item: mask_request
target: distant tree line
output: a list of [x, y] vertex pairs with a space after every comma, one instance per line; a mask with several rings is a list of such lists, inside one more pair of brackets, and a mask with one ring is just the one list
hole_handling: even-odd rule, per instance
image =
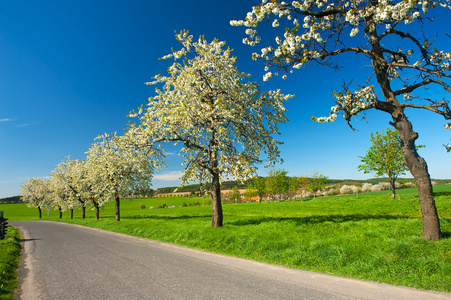
[[1, 198], [0, 200], [0, 204], [8, 204], [23, 203], [20, 196], [13, 196], [11, 197]]

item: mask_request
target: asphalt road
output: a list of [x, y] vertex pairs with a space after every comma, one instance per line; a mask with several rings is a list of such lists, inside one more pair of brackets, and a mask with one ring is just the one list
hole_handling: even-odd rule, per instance
[[427, 292], [406, 288], [349, 279], [280, 267], [267, 264], [194, 250], [178, 246], [75, 225], [44, 221], [30, 221], [28, 222], [8, 222], [13, 226], [21, 229], [24, 250], [19, 274], [21, 278], [20, 299], [211, 299], [384, 299], [451, 299], [451, 294]]

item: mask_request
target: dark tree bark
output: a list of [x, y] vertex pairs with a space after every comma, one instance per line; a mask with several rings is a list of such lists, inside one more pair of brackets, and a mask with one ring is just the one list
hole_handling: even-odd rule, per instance
[[86, 207], [84, 206], [82, 206], [82, 219], [85, 219], [86, 213]]
[[385, 102], [375, 100], [375, 108], [390, 114], [393, 120], [390, 124], [398, 130], [400, 136], [401, 144], [404, 156], [404, 162], [409, 169], [417, 184], [418, 195], [422, 214], [423, 234], [423, 238], [427, 240], [434, 241], [439, 240], [441, 236], [440, 224], [435, 204], [430, 176], [428, 170], [425, 160], [419, 156], [415, 146], [415, 141], [419, 135], [414, 131], [411, 123], [405, 114], [403, 105], [397, 99], [391, 87], [388, 75], [389, 67], [384, 58], [379, 39], [375, 30], [369, 31], [372, 50], [372, 63], [376, 76], [378, 82], [381, 88]]
[[116, 196], [115, 201], [115, 205], [116, 217], [116, 221], [120, 221], [120, 200], [119, 196]]
[[70, 218], [73, 219], [74, 211], [74, 209], [70, 209]]
[[59, 213], [59, 217], [61, 220], [62, 216], [62, 210], [61, 206], [58, 206]]
[[211, 194], [212, 198], [212, 221], [211, 226], [214, 227], [222, 227], [223, 225], [223, 216], [221, 199], [220, 184], [220, 178], [218, 173], [215, 173], [211, 175], [213, 175], [212, 182]]
[[409, 169], [416, 182], [422, 215], [423, 231], [422, 229], [423, 238], [427, 240], [434, 241], [439, 240], [441, 237], [440, 223], [435, 203], [432, 185], [427, 165], [424, 159], [418, 155], [415, 145], [415, 141], [418, 137], [417, 133], [413, 131], [412, 125], [403, 112], [396, 118], [394, 118], [394, 126], [399, 132], [406, 165]]
[[99, 204], [95, 201], [94, 200], [92, 201], [96, 211], [96, 220], [99, 220], [100, 216], [100, 211], [99, 213], [100, 209]]
[[39, 214], [39, 219], [43, 218], [42, 217], [42, 210], [40, 206], [36, 207], [38, 208]]

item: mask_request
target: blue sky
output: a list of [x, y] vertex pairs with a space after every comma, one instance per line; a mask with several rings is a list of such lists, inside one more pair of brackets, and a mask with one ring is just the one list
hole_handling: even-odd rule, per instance
[[[171, 52], [171, 47], [178, 48], [173, 32], [187, 29], [195, 36], [204, 35], [208, 41], [216, 38], [226, 41], [238, 58], [238, 70], [253, 74], [252, 80], [259, 82], [263, 91], [279, 88], [284, 92], [297, 95], [287, 105], [289, 122], [280, 126], [281, 156], [286, 162], [279, 167], [287, 169], [290, 176], [319, 172], [331, 178], [365, 179], [373, 176], [357, 171], [358, 155], [364, 155], [370, 144], [368, 134], [388, 128], [389, 117], [380, 112], [367, 113], [367, 121], [354, 122], [355, 132], [351, 131], [343, 119], [331, 124], [319, 124], [311, 121], [309, 117], [327, 115], [333, 103], [331, 88], [340, 88], [344, 80], [349, 80], [362, 71], [359, 61], [354, 56], [344, 57], [342, 63], [346, 66], [341, 73], [320, 67], [309, 67], [295, 73], [286, 80], [278, 78], [263, 83], [263, 64], [251, 60], [252, 48], [242, 44], [245, 28], [229, 26], [230, 19], [242, 19], [257, 1], [250, 0], [206, 1], [91, 1], [36, 1], [10, 0], [0, 2], [0, 198], [19, 194], [20, 184], [29, 176], [46, 177], [61, 159], [68, 155], [82, 160], [90, 144], [97, 135], [107, 132], [123, 132], [128, 121], [127, 114], [133, 109], [147, 102], [147, 98], [154, 95], [154, 87], [143, 85], [154, 75], [165, 72], [171, 62], [157, 59]], [[450, 139], [450, 132], [444, 129], [445, 120], [433, 113], [409, 111], [409, 115], [420, 137], [418, 142], [427, 146], [420, 152], [428, 163], [432, 178], [450, 178], [450, 156], [443, 147]], [[181, 160], [176, 156], [170, 154], [167, 158], [168, 167], [155, 175], [154, 188], [177, 185]], [[438, 97], [450, 97], [442, 90], [431, 89]], [[433, 25], [449, 27], [449, 21], [443, 20]], [[261, 168], [258, 174], [265, 175], [268, 170]], [[444, 49], [450, 51], [449, 39]]]

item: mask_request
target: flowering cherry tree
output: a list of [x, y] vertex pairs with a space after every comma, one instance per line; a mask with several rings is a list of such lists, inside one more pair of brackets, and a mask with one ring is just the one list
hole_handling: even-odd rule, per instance
[[[430, 86], [442, 87], [446, 92], [450, 92], [451, 53], [435, 48], [433, 40], [442, 36], [426, 37], [420, 28], [428, 21], [428, 11], [439, 6], [450, 8], [450, 0], [435, 1], [363, 0], [308, 0], [285, 2], [263, 0], [261, 4], [252, 8], [244, 20], [231, 21], [231, 25], [247, 27], [246, 32], [247, 36], [242, 42], [254, 46], [263, 42], [256, 29], [261, 22], [272, 20], [272, 26], [276, 28], [286, 23], [288, 28], [281, 31], [281, 35], [275, 38], [275, 42], [253, 54], [253, 58], [264, 60], [267, 72], [263, 80], [282, 74], [284, 78], [295, 69], [299, 69], [309, 63], [313, 63], [339, 69], [338, 59], [344, 54], [353, 53], [365, 57], [371, 65], [373, 75], [364, 79], [353, 91], [347, 87], [340, 91], [334, 91], [335, 104], [327, 117], [312, 118], [319, 122], [334, 122], [339, 114], [349, 123], [352, 117], [371, 109], [375, 109], [389, 114], [392, 120], [390, 124], [398, 130], [401, 139], [404, 161], [417, 183], [423, 222], [423, 237], [428, 240], [438, 240], [441, 235], [439, 221], [432, 190], [432, 185], [425, 160], [419, 156], [415, 148], [415, 141], [418, 137], [405, 113], [405, 108], [425, 109], [440, 115], [447, 120], [451, 119], [451, 112], [445, 99], [432, 99], [423, 92], [425, 87]], [[447, 123], [445, 127], [450, 128], [451, 124]], [[407, 46], [401, 49], [400, 44]]]
[[221, 176], [229, 176], [238, 180], [251, 177], [256, 169], [255, 163], [260, 163], [260, 153], [266, 153], [271, 164], [279, 158], [278, 142], [270, 135], [278, 133], [277, 123], [286, 121], [284, 114], [284, 102], [292, 96], [280, 94], [280, 90], [260, 93], [257, 83], [244, 81], [249, 75], [238, 71], [235, 65], [236, 58], [230, 56], [232, 50], [223, 48], [226, 43], [215, 40], [209, 43], [201, 36], [196, 42], [188, 32], [184, 31], [176, 35], [177, 40], [183, 45], [182, 49], [167, 55], [163, 59], [173, 58], [174, 62], [168, 69], [168, 76], [156, 75], [148, 85], [164, 84], [162, 89], [156, 89], [156, 96], [150, 97], [147, 109], [140, 108], [137, 112], [133, 111], [131, 115], [140, 119], [141, 125], [129, 124], [128, 135], [142, 142], [155, 145], [164, 142], [184, 145], [179, 154], [185, 158], [182, 182], [210, 180], [212, 184], [211, 192], [212, 200], [212, 227], [223, 226], [220, 186]]
[[58, 177], [58, 185], [56, 188], [67, 192], [65, 200], [65, 207], [71, 209], [71, 218], [73, 215], [73, 209], [78, 206], [81, 206], [82, 210], [82, 219], [84, 219], [86, 215], [86, 207], [89, 203], [89, 185], [87, 181], [87, 170], [85, 165], [85, 161], [74, 160], [68, 157], [60, 162], [51, 173], [51, 177]]
[[58, 209], [59, 213], [59, 217], [62, 218], [62, 212], [67, 209], [70, 209], [71, 213], [71, 218], [73, 218], [74, 203], [70, 200], [73, 193], [68, 185], [66, 184], [64, 176], [62, 173], [55, 172], [55, 169], [51, 173], [49, 180], [50, 198], [52, 204]]
[[48, 182], [44, 178], [30, 177], [25, 180], [25, 181], [21, 186], [20, 192], [22, 196], [22, 201], [28, 203], [29, 207], [37, 207], [39, 212], [39, 218], [43, 217], [42, 216], [42, 208], [50, 204], [50, 190]]
[[108, 201], [115, 200], [116, 220], [120, 221], [120, 197], [129, 195], [138, 187], [149, 189], [150, 184], [153, 172], [159, 165], [160, 152], [151, 147], [141, 148], [132, 147], [128, 138], [114, 134], [105, 134], [98, 137], [99, 141], [92, 144], [87, 153], [86, 165], [87, 173], [85, 181], [89, 187], [88, 190], [91, 194], [91, 198], [98, 214], [98, 208]]

